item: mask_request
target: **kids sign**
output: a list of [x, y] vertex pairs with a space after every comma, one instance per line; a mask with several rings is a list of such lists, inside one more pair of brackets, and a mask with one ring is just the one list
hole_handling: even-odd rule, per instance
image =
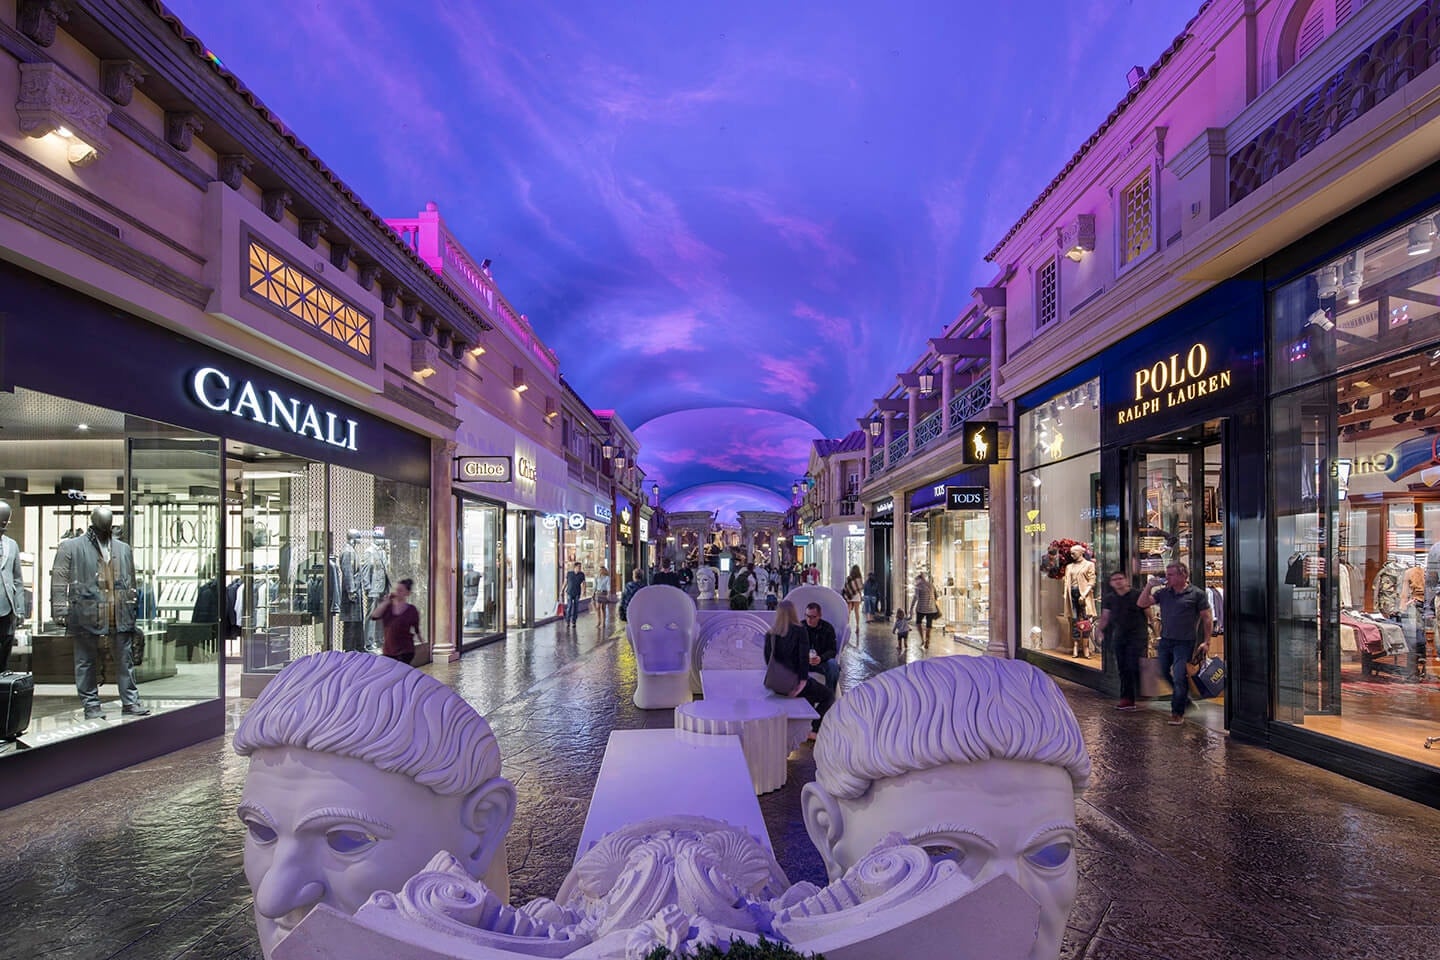
[[1234, 374], [1230, 368], [1215, 369], [1210, 348], [1203, 342], [1196, 342], [1184, 352], [1173, 353], [1132, 371], [1133, 394], [1128, 398], [1130, 402], [1116, 411], [1116, 425], [1127, 425], [1161, 412], [1181, 407], [1201, 399], [1216, 396], [1230, 390], [1234, 382]]

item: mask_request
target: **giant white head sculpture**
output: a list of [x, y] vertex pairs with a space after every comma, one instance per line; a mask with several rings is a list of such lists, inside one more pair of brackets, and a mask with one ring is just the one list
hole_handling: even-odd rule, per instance
[[239, 725], [233, 748], [251, 761], [238, 816], [247, 828], [243, 866], [254, 896], [257, 929], [266, 956], [317, 903], [353, 914], [375, 891], [399, 889], [440, 851], [450, 852], [473, 876], [480, 876], [501, 848], [515, 811], [515, 789], [500, 773], [500, 751], [487, 721], [456, 693], [428, 675], [389, 658], [356, 652], [325, 652], [295, 660], [268, 685]]
[[955, 656], [915, 662], [879, 675], [857, 686], [827, 713], [815, 749], [816, 781], [803, 788], [802, 801], [807, 830], [825, 861], [831, 880], [836, 879], [893, 831], [937, 857], [952, 859], [978, 884], [1001, 874], [1012, 876], [1041, 906], [1040, 928], [1032, 958], [1050, 960], [1058, 956], [1077, 885], [1075, 858], [1075, 800], [1089, 778], [1090, 762], [1077, 721], [1054, 681], [1026, 662], [988, 657]]

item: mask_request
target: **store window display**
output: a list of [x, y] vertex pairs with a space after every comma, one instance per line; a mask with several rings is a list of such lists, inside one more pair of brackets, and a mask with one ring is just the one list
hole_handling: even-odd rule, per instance
[[1433, 222], [1435, 212], [1353, 249], [1278, 287], [1271, 295], [1272, 335], [1288, 362], [1276, 364], [1270, 380], [1279, 394], [1272, 402], [1272, 485], [1276, 501], [1276, 622], [1279, 633], [1275, 714], [1278, 720], [1427, 765], [1440, 766], [1440, 674], [1436, 645], [1436, 599], [1440, 589], [1440, 460], [1434, 431], [1440, 408], [1440, 255], [1411, 226]]
[[1093, 627], [1099, 603], [1096, 569], [1102, 512], [1099, 446], [1100, 432], [1098, 381], [1093, 380], [1059, 394], [1021, 415], [1019, 451], [1021, 474], [1019, 484], [1020, 591], [1023, 646], [1039, 654], [1069, 660], [1082, 667], [1097, 670], [1102, 667]]

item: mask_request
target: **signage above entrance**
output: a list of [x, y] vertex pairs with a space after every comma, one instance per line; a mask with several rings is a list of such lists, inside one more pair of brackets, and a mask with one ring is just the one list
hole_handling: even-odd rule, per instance
[[459, 456], [454, 458], [456, 466], [456, 480], [471, 482], [485, 482], [508, 483], [512, 480], [511, 458], [507, 456]]
[[592, 509], [593, 515], [596, 519], [604, 523], [611, 523], [613, 516], [612, 508], [607, 504], [595, 502]]
[[792, 537], [792, 543], [796, 546], [807, 546], [811, 544], [811, 535], [797, 534]]
[[963, 428], [962, 462], [968, 465], [990, 465], [999, 463], [998, 424], [994, 421], [967, 421]]
[[353, 419], [343, 419], [333, 411], [317, 410], [315, 406], [271, 389], [260, 390], [251, 380], [236, 380], [217, 367], [201, 367], [192, 374], [189, 381], [190, 394], [196, 403], [208, 410], [246, 419], [273, 429], [305, 437], [346, 450], [357, 451], [358, 423]]
[[953, 488], [965, 488], [984, 487], [989, 472], [982, 467], [969, 469], [935, 481], [910, 492], [908, 499], [908, 510], [912, 513], [922, 510], [937, 509], [944, 509], [948, 507], [949, 499], [947, 491]]
[[1116, 424], [1127, 424], [1166, 410], [1171, 410], [1208, 396], [1213, 397], [1230, 390], [1234, 381], [1233, 371], [1227, 368], [1217, 369], [1218, 364], [1212, 364], [1211, 350], [1204, 342], [1193, 343], [1183, 354], [1177, 352], [1133, 371], [1133, 393], [1131, 403], [1115, 411]]
[[946, 488], [947, 501], [946, 510], [982, 510], [988, 508], [987, 495], [987, 488], [982, 486], [951, 486]]

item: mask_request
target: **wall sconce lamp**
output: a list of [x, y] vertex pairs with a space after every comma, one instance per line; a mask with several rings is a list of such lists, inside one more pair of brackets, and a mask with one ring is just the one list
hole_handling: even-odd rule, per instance
[[477, 358], [484, 355], [487, 351], [485, 346], [478, 344], [469, 349], [469, 353], [472, 358]]
[[110, 110], [109, 102], [53, 63], [20, 63], [20, 96], [16, 103], [20, 130], [29, 136], [37, 139], [52, 135], [65, 144], [69, 162], [76, 166], [86, 166], [107, 149], [106, 132]]
[[1075, 262], [1081, 261], [1087, 252], [1093, 252], [1095, 248], [1095, 222], [1093, 214], [1078, 214], [1075, 219], [1058, 230], [1058, 244], [1065, 257]]
[[518, 365], [513, 367], [513, 384], [514, 390], [518, 393], [522, 393], [528, 389], [528, 385], [525, 381], [524, 369]]
[[918, 375], [918, 384], [921, 395], [928, 397], [933, 390], [934, 384], [934, 373], [928, 372], [923, 372]]
[[869, 420], [868, 425], [868, 429], [869, 435], [873, 438], [879, 438], [883, 432], [883, 421], [881, 417], [877, 416]]
[[602, 442], [601, 448], [602, 456], [607, 460], [612, 459], [616, 453], [616, 447], [612, 438], [606, 437]]
[[614, 468], [617, 472], [625, 470], [628, 460], [623, 454], [615, 457], [613, 461]]
[[557, 417], [560, 411], [554, 397], [546, 396], [545, 413], [544, 415], [547, 420], [552, 420]]
[[660, 496], [660, 488], [657, 482], [656, 484], [652, 484], [651, 494], [657, 506]]
[[1408, 229], [1407, 236], [1407, 256], [1418, 256], [1429, 254], [1433, 248], [1433, 242], [1437, 232], [1437, 221], [1428, 218], [1411, 225]]
[[411, 340], [411, 356], [412, 374], [418, 381], [423, 381], [432, 376], [436, 373], [435, 357], [435, 348], [428, 340]]

